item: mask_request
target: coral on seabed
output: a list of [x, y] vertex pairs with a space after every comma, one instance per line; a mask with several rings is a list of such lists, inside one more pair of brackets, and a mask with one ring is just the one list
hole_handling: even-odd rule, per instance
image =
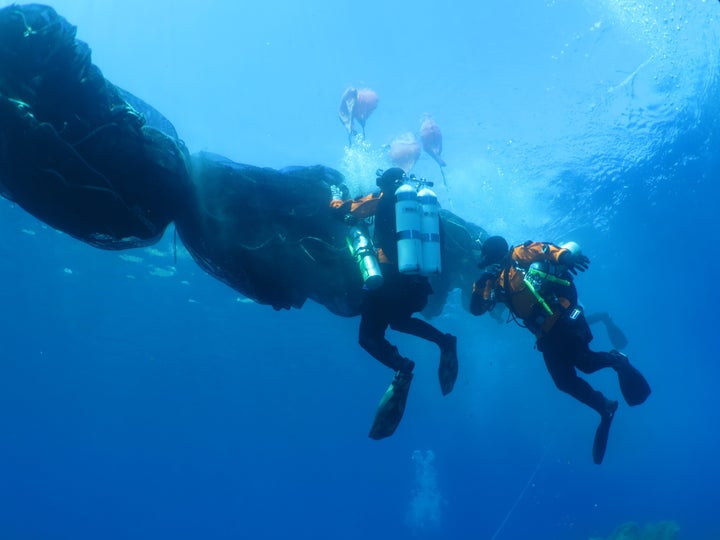
[[630, 522], [624, 523], [617, 527], [613, 534], [604, 539], [597, 537], [592, 538], [589, 540], [678, 540], [679, 525], [673, 521], [662, 521], [664, 522], [649, 523], [642, 527], [638, 524], [634, 522]]

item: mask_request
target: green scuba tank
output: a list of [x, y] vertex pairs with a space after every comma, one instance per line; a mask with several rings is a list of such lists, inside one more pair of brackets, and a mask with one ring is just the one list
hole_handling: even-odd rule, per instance
[[369, 289], [377, 289], [383, 284], [384, 280], [376, 255], [375, 249], [372, 242], [363, 228], [358, 226], [353, 226], [350, 229], [346, 238], [349, 249], [352, 255], [355, 259], [361, 272], [364, 285]]
[[545, 262], [533, 262], [525, 272], [523, 281], [528, 289], [547, 313], [549, 315], [554, 315], [552, 310], [540, 292], [543, 286], [546, 282], [558, 284], [564, 286], [569, 286], [570, 282], [560, 278], [550, 273], [549, 265]]

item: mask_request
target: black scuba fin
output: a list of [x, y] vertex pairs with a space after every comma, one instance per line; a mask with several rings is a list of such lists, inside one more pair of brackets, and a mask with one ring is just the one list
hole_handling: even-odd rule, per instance
[[458, 375], [457, 341], [456, 337], [450, 334], [445, 334], [445, 342], [441, 348], [441, 356], [438, 371], [438, 375], [442, 394], [447, 395], [452, 391]]
[[397, 372], [392, 382], [381, 399], [377, 409], [374, 421], [369, 434], [370, 438], [377, 440], [391, 436], [394, 432], [402, 419], [406, 404], [411, 381], [413, 376], [412, 373]]
[[609, 340], [615, 349], [624, 349], [628, 344], [628, 338], [619, 326], [615, 323], [607, 312], [597, 312], [599, 313], [585, 314], [586, 321], [590, 325], [601, 322], [605, 325]]
[[616, 349], [623, 349], [627, 346], [629, 341], [624, 332], [616, 325], [612, 319], [608, 316], [604, 321], [609, 339], [612, 345]]
[[622, 368], [618, 371], [618, 378], [621, 391], [624, 398], [628, 405], [633, 406], [641, 404], [649, 397], [651, 390], [649, 384], [642, 374], [637, 369], [630, 365], [626, 367]]
[[633, 406], [641, 404], [647, 399], [651, 392], [649, 384], [643, 375], [633, 366], [629, 362], [627, 356], [617, 351], [613, 350], [611, 354], [619, 359], [619, 365], [614, 367], [617, 373], [620, 389], [624, 398], [628, 405]]
[[612, 421], [615, 413], [618, 407], [618, 401], [608, 402], [608, 410], [602, 415], [600, 423], [597, 428], [596, 431], [592, 450], [594, 463], [598, 465], [602, 463], [606, 451], [609, 433]]

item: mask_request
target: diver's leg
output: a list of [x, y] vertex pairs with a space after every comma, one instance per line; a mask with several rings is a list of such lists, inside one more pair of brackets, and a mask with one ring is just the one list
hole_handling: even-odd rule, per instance
[[620, 389], [626, 402], [631, 406], [643, 403], [651, 393], [649, 384], [643, 375], [635, 367], [631, 365], [627, 356], [615, 350], [608, 352], [593, 352], [585, 344], [578, 348], [578, 353], [576, 357], [575, 366], [584, 373], [591, 373], [604, 368], [611, 368], [617, 373]]
[[594, 463], [598, 464], [602, 463], [606, 451], [610, 427], [619, 403], [608, 399], [600, 392], [594, 389], [584, 380], [578, 377], [572, 360], [562, 348], [557, 346], [550, 349], [544, 347], [543, 354], [546, 366], [558, 389], [567, 393], [579, 401], [587, 405], [599, 413], [601, 418], [593, 440], [592, 454]]
[[597, 352], [590, 350], [589, 345], [593, 338], [585, 316], [581, 316], [576, 319], [569, 319], [565, 318], [558, 321], [547, 338], [557, 353], [568, 358], [574, 366], [582, 372], [588, 374], [593, 373], [601, 369], [611, 367], [616, 368], [621, 363], [619, 357], [607, 352]]
[[426, 321], [411, 316], [407, 317], [397, 318], [390, 321], [389, 325], [393, 330], [415, 336], [435, 343], [441, 347], [445, 340], [445, 334]]
[[394, 433], [403, 416], [413, 375], [414, 362], [400, 355], [397, 348], [388, 342], [384, 336], [388, 323], [381, 309], [365, 309], [361, 317], [359, 336], [359, 344], [375, 358], [396, 372], [390, 385], [385, 392], [378, 405], [375, 417], [369, 433], [369, 437], [376, 440], [388, 437]]
[[458, 375], [457, 338], [453, 335], [443, 333], [432, 325], [420, 319], [410, 316], [399, 318], [395, 318], [390, 323], [390, 327], [394, 330], [418, 337], [436, 343], [440, 349], [440, 359], [438, 369], [438, 376], [442, 394], [447, 395], [452, 391]]
[[552, 349], [543, 351], [543, 356], [547, 370], [551, 376], [557, 388], [590, 407], [603, 416], [608, 407], [608, 401], [601, 392], [596, 390], [586, 381], [578, 376], [572, 361], [559, 347], [553, 347]]
[[621, 392], [627, 404], [633, 406], [644, 403], [651, 393], [650, 385], [641, 372], [630, 363], [628, 358], [625, 354], [613, 349], [610, 353], [606, 353], [614, 359], [616, 363], [612, 367], [616, 371]]
[[601, 369], [608, 368], [618, 369], [622, 367], [623, 362], [621, 358], [611, 353], [603, 352], [597, 352], [590, 350], [586, 343], [577, 347], [575, 366], [584, 373], [588, 374], [593, 373]]
[[375, 310], [370, 309], [363, 312], [360, 323], [358, 341], [361, 347], [367, 351], [373, 357], [394, 371], [402, 371], [408, 373], [412, 372], [414, 366], [414, 362], [401, 356], [397, 348], [390, 343], [385, 337], [385, 333], [388, 323], [382, 315]]
[[585, 313], [584, 315], [586, 320], [588, 324], [594, 324], [600, 322], [606, 322], [609, 318], [609, 314], [606, 312], [596, 312], [598, 313], [589, 314]]

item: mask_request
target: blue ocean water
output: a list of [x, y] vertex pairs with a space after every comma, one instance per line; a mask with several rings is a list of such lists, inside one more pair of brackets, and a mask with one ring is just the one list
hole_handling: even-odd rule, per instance
[[[720, 539], [716, 507], [720, 480], [715, 326], [720, 295], [715, 278], [720, 134], [720, 3], [708, 0], [651, 5], [635, 0], [550, 0], [521, 6], [495, 0], [455, 6], [437, 1], [350, 3], [330, 0], [242, 2], [59, 0], [52, 5], [75, 26], [107, 78], [151, 103], [172, 121], [191, 151], [209, 150], [243, 163], [273, 167], [322, 164], [341, 169], [357, 192], [372, 187], [374, 169], [386, 166], [384, 148], [397, 135], [418, 129], [423, 114], [430, 113], [443, 130], [446, 189], [433, 159], [424, 154], [415, 171], [435, 181], [442, 205], [515, 243], [529, 239], [579, 242], [593, 263], [577, 284], [588, 311], [608, 311], [629, 337], [628, 355], [649, 379], [654, 393], [644, 405], [617, 411], [604, 464], [593, 465], [590, 452], [597, 415], [555, 389], [527, 330], [463, 312], [455, 293], [436, 325], [458, 335], [461, 371], [454, 393], [442, 398], [436, 381], [436, 350], [403, 335], [390, 337], [418, 365], [405, 417], [395, 436], [377, 443], [367, 437], [374, 410], [392, 375], [356, 345], [357, 319], [340, 319], [316, 304], [281, 313], [250, 302], [202, 272], [181, 246], [174, 257], [172, 229], [152, 248], [114, 252], [96, 250], [47, 227], [7, 201], [0, 201], [3, 353], [0, 365], [0, 539], [290, 538], [341, 539], [584, 539], [609, 537], [621, 523], [677, 522], [681, 540]], [[350, 149], [336, 112], [343, 90], [350, 85], [375, 89], [381, 101], [367, 123], [365, 142]], [[610, 396], [620, 397], [613, 374], [597, 373], [590, 380]], [[611, 348], [603, 327], [594, 327], [596, 349]]]

